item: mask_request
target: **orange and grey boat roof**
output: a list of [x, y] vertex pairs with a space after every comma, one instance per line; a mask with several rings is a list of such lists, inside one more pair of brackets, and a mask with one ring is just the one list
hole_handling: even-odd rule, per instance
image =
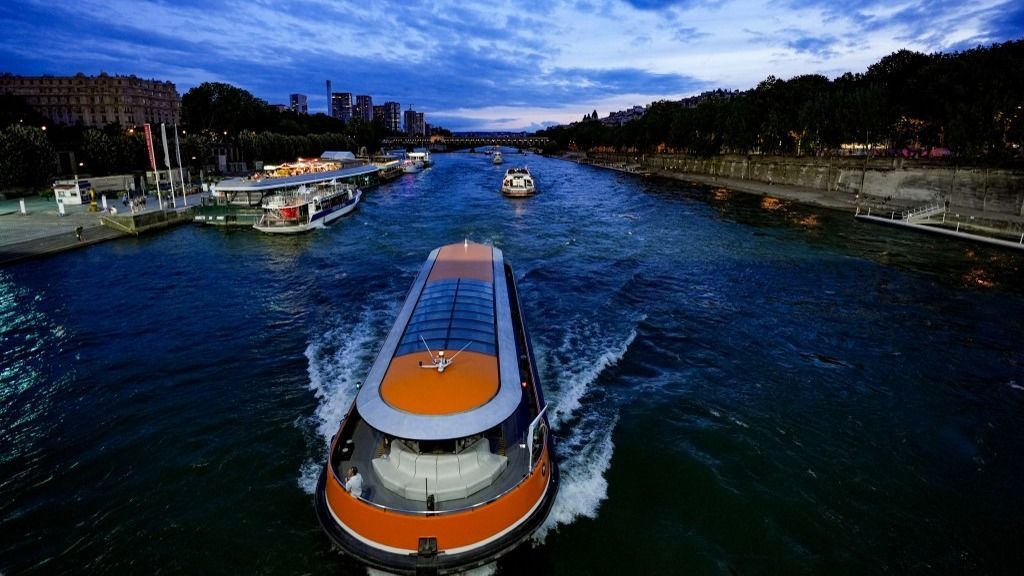
[[[467, 242], [442, 247], [432, 251], [417, 277], [356, 399], [357, 409], [364, 420], [375, 429], [399, 438], [433, 440], [467, 437], [487, 430], [503, 422], [515, 411], [522, 398], [512, 313], [502, 251], [490, 246]], [[435, 369], [436, 361], [442, 354], [453, 361], [443, 370]]]

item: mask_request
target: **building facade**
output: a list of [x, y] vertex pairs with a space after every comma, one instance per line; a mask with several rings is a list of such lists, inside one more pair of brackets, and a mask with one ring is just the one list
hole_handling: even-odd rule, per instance
[[334, 117], [333, 110], [332, 87], [332, 80], [326, 80], [327, 111], [327, 116]]
[[371, 123], [373, 119], [373, 106], [371, 96], [367, 95], [356, 95], [356, 103], [353, 112], [353, 116], [360, 119], [366, 123]]
[[331, 96], [331, 100], [332, 116], [341, 120], [347, 123], [352, 119], [353, 111], [353, 100], [352, 93], [344, 92], [334, 92]]
[[426, 135], [424, 114], [410, 109], [404, 112], [405, 130], [405, 134], [412, 136], [424, 136]]
[[384, 125], [387, 130], [397, 133], [401, 131], [401, 120], [402, 120], [400, 104], [394, 101], [389, 101], [384, 103], [385, 113]]
[[308, 104], [306, 95], [297, 93], [290, 94], [290, 109], [294, 112], [301, 114], [308, 114]]
[[126, 128], [147, 123], [156, 124], [161, 122], [172, 124], [180, 121], [180, 97], [173, 82], [140, 79], [135, 76], [111, 76], [105, 73], [91, 77], [80, 73], [74, 76], [47, 76], [29, 77], [6, 74], [0, 75], [0, 93], [8, 93], [22, 97], [28, 104], [56, 124], [72, 125], [80, 123], [86, 126], [101, 128], [109, 124], [117, 123]]

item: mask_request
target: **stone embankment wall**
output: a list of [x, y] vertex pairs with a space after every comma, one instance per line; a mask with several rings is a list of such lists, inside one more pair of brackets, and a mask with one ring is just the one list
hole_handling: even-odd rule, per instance
[[775, 157], [726, 155], [710, 157], [699, 157], [680, 155], [600, 155], [602, 161], [641, 165], [650, 170], [663, 170], [803, 187], [859, 197], [859, 201], [867, 205], [882, 203], [899, 208], [909, 208], [950, 202], [950, 207], [988, 214], [995, 218], [1024, 218], [1024, 171], [966, 167], [959, 167], [951, 163], [897, 158], [873, 158]]

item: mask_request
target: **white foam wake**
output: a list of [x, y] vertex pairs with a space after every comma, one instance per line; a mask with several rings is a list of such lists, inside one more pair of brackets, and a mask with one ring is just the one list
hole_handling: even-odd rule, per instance
[[[589, 322], [583, 321], [574, 322], [565, 336], [556, 356], [564, 359], [551, 364], [556, 371], [556, 378], [559, 383], [549, 418], [553, 427], [558, 428], [560, 424], [570, 418], [581, 405], [581, 399], [603, 371], [619, 362], [637, 336], [636, 325], [647, 317], [643, 316], [631, 323], [633, 327], [625, 339], [616, 342], [612, 336], [602, 336], [596, 332], [601, 328]], [[596, 359], [588, 355], [588, 351], [603, 351]]]
[[618, 399], [607, 393], [591, 405], [586, 405], [588, 396], [602, 372], [620, 362], [637, 336], [637, 326], [645, 317], [629, 320], [630, 329], [625, 337], [606, 334], [602, 327], [587, 321], [573, 322], [548, 365], [554, 370], [556, 381], [561, 384], [552, 397], [551, 423], [562, 439], [558, 446], [560, 478], [560, 489], [549, 516], [533, 537], [534, 542], [543, 543], [549, 533], [560, 525], [566, 525], [581, 517], [595, 518], [603, 501], [607, 498], [607, 481], [604, 476], [610, 465], [614, 448], [612, 435], [619, 418]]
[[606, 415], [595, 416], [590, 423], [587, 418], [573, 432], [569, 439], [559, 444], [558, 449], [563, 458], [559, 464], [560, 488], [552, 509], [544, 523], [531, 537], [537, 543], [543, 543], [549, 533], [560, 525], [566, 525], [581, 517], [596, 518], [601, 504], [607, 497], [608, 485], [604, 475], [610, 465], [614, 447], [612, 433], [618, 421], [617, 414], [610, 417]]
[[316, 411], [307, 424], [315, 430], [315, 437], [321, 444], [315, 452], [315, 456], [302, 465], [298, 482], [301, 488], [309, 494], [314, 492], [323, 461], [331, 439], [355, 397], [359, 383], [368, 370], [393, 315], [391, 309], [383, 305], [374, 307], [372, 303], [350, 323], [342, 321], [336, 326], [310, 342], [305, 352], [308, 361], [309, 387], [314, 392], [319, 404]]

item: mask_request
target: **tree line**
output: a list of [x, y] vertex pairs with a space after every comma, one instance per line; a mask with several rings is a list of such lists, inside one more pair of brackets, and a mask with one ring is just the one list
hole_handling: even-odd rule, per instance
[[[268, 163], [278, 163], [302, 157], [319, 156], [324, 150], [378, 150], [383, 138], [391, 134], [380, 122], [366, 123], [358, 119], [347, 122], [322, 114], [299, 114], [289, 110], [281, 111], [242, 89], [223, 83], [204, 83], [188, 91], [182, 98], [179, 140], [182, 165], [197, 168], [212, 164], [217, 150], [230, 148], [240, 151], [245, 161], [261, 160]], [[59, 172], [58, 151], [74, 152], [75, 166], [68, 167], [72, 172], [96, 176], [149, 170], [149, 159], [142, 128], [124, 127], [114, 122], [102, 128], [53, 125], [18, 96], [3, 93], [0, 97], [0, 188], [44, 189]], [[158, 168], [164, 168], [159, 126], [153, 126], [154, 149]], [[177, 166], [172, 127], [167, 126], [172, 166]]]
[[682, 102], [660, 101], [651, 104], [643, 117], [620, 126], [605, 126], [592, 114], [571, 125], [553, 127], [537, 133], [553, 140], [552, 150], [584, 150], [607, 149], [641, 152], [673, 152], [699, 155], [734, 154], [762, 154], [819, 155], [836, 153], [844, 143], [868, 144], [895, 153], [904, 150], [943, 149], [961, 160], [989, 162], [1020, 160], [1024, 143], [1024, 39], [955, 53], [926, 55], [904, 49], [884, 57], [861, 73], [847, 73], [833, 80], [820, 75], [800, 75], [785, 81], [770, 75], [754, 88], [731, 97], [711, 99], [691, 108]]

